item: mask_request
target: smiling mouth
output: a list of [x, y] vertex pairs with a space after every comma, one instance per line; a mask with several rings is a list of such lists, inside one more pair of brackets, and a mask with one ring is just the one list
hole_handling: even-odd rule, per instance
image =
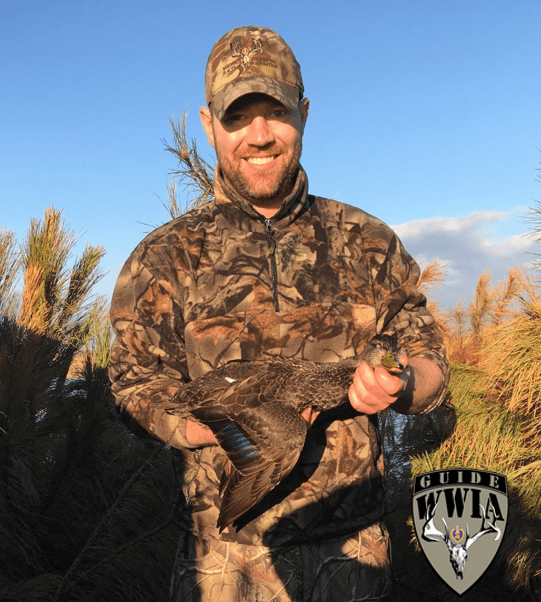
[[255, 165], [263, 165], [269, 163], [275, 159], [277, 158], [277, 154], [272, 156], [262, 157], [247, 157], [246, 160], [248, 162]]

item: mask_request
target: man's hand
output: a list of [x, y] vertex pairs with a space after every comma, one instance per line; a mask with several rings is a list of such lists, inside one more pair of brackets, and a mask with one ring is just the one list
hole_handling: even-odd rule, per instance
[[401, 374], [397, 375], [390, 374], [386, 369], [380, 366], [372, 370], [364, 361], [358, 368], [355, 373], [353, 382], [348, 392], [350, 402], [357, 411], [367, 414], [373, 414], [390, 406], [397, 412], [407, 414], [421, 412], [434, 398], [443, 382], [443, 375], [440, 369], [431, 361], [422, 357], [414, 357], [409, 360], [405, 355], [401, 355], [400, 360], [406, 368]]
[[365, 361], [361, 363], [355, 372], [353, 381], [348, 394], [351, 405], [358, 411], [365, 414], [373, 414], [383, 410], [392, 404], [396, 402], [401, 393], [405, 391], [407, 387], [411, 370], [408, 366], [408, 357], [404, 354], [400, 354], [399, 359], [405, 368], [400, 375], [392, 374], [380, 365], [373, 370]]
[[217, 445], [217, 440], [212, 431], [208, 428], [194, 421], [188, 420], [186, 422], [186, 428], [185, 432], [187, 441], [190, 445], [200, 447], [212, 445]]

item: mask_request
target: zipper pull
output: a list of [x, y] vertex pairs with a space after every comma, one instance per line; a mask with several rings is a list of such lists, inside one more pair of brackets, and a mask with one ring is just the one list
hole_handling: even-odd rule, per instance
[[267, 238], [268, 245], [270, 254], [274, 255], [276, 248], [276, 242], [274, 238], [275, 231], [272, 227], [272, 222], [269, 218], [265, 219], [265, 223]]

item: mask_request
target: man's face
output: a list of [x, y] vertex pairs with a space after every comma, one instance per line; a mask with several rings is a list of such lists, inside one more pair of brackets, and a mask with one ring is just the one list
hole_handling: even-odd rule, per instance
[[205, 106], [201, 110], [201, 119], [211, 145], [215, 148], [218, 160], [223, 172], [232, 186], [245, 198], [257, 207], [268, 209], [279, 208], [283, 200], [290, 192], [294, 184], [302, 149], [302, 136], [308, 112], [308, 100], [306, 99], [294, 110], [289, 109], [272, 97], [261, 94], [247, 94], [232, 103], [220, 121]]

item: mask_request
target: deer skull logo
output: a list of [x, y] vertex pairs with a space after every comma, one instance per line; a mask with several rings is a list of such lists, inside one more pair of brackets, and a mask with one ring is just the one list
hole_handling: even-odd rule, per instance
[[250, 45], [245, 45], [239, 41], [231, 44], [233, 58], [234, 57], [240, 58], [242, 67], [241, 72], [250, 70], [252, 65], [252, 57], [257, 53], [263, 53], [263, 46], [260, 39], [252, 40]]
[[[469, 549], [475, 541], [481, 537], [490, 533], [496, 533], [495, 542], [500, 538], [501, 530], [487, 520], [484, 507], [480, 505], [482, 511], [483, 521], [482, 528], [474, 535], [470, 537], [468, 525], [466, 527], [466, 536], [464, 542], [456, 540], [455, 531], [460, 533], [460, 540], [463, 540], [463, 531], [458, 527], [450, 534], [444, 518], [441, 519], [445, 527], [445, 534], [438, 530], [434, 525], [434, 516], [436, 512], [437, 503], [432, 509], [427, 508], [426, 523], [422, 532], [423, 539], [430, 542], [441, 540], [447, 545], [450, 555], [450, 561], [457, 579], [463, 579], [466, 562]], [[493, 523], [496, 523], [495, 511], [491, 506], [494, 516]], [[485, 521], [488, 526], [489, 527], [485, 527]]]
[[507, 482], [505, 476], [490, 472], [465, 469], [449, 469], [415, 476], [413, 491], [413, 520], [418, 541], [428, 561], [447, 585], [460, 595], [472, 587], [487, 569], [494, 558], [503, 538], [507, 519]]

